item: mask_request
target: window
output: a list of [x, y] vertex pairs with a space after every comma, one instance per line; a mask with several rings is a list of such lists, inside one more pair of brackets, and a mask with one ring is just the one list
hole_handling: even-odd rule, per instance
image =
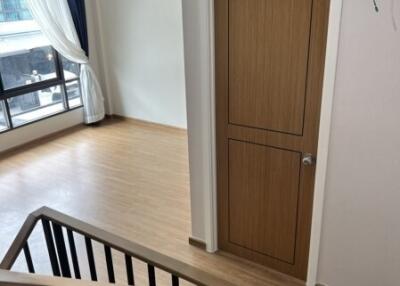
[[4, 101], [0, 101], [0, 132], [5, 130], [8, 129], [8, 123], [6, 122], [5, 109], [4, 105]]
[[25, 20], [32, 20], [32, 17], [27, 6], [26, 0], [2, 0], [0, 3], [0, 22], [18, 21]]
[[9, 130], [82, 106], [80, 79], [80, 65], [70, 61], [55, 51], [41, 32], [37, 24], [33, 19], [26, 4], [26, 0], [0, 0], [0, 133]]
[[8, 90], [14, 88], [26, 86], [31, 84], [57, 78], [55, 57], [51, 46], [41, 47], [33, 48], [27, 51], [22, 51], [18, 53], [7, 55], [5, 52], [0, 58], [0, 72], [4, 90]]

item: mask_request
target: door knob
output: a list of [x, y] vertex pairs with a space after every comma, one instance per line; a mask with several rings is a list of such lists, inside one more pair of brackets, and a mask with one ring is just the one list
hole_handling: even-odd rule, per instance
[[314, 156], [313, 155], [309, 153], [307, 153], [303, 154], [303, 156], [302, 161], [303, 165], [307, 166], [311, 166], [311, 165], [315, 164], [316, 160]]

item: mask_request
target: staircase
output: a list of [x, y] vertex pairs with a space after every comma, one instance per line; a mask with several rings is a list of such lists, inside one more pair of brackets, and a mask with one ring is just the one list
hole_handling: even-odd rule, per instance
[[[204, 286], [210, 285], [233, 286], [228, 282], [217, 278], [205, 272], [140, 245], [54, 210], [47, 207], [43, 207], [29, 215], [5, 256], [0, 265], [0, 286], [17, 285], [93, 285], [102, 285], [116, 282], [115, 271], [116, 265], [113, 261], [113, 251], [122, 253], [125, 263], [123, 271], [126, 277], [126, 285], [135, 285], [135, 272], [132, 257], [146, 263], [148, 283], [146, 285], [157, 286], [156, 270], [170, 274], [170, 285], [179, 286], [181, 282]], [[28, 240], [34, 229], [40, 222], [42, 225], [48, 256], [54, 278], [36, 275]], [[93, 242], [101, 244], [104, 251], [108, 281], [100, 281], [93, 248]], [[77, 234], [84, 237], [87, 261], [79, 261], [75, 238]], [[15, 273], [12, 269], [17, 259], [23, 253], [29, 274]], [[89, 269], [91, 282], [82, 280], [81, 269], [82, 263], [86, 263]]]

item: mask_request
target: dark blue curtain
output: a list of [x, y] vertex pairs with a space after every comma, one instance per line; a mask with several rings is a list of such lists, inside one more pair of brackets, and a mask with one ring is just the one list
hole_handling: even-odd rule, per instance
[[86, 18], [85, 1], [83, 0], [68, 0], [68, 2], [71, 12], [73, 20], [74, 23], [81, 43], [82, 48], [85, 52], [88, 57], [89, 55], [89, 45], [88, 40], [87, 23]]

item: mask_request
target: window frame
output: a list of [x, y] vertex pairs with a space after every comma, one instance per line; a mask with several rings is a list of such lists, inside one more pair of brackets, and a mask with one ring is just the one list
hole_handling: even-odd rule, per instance
[[[53, 53], [56, 73], [56, 77], [54, 78], [21, 86], [8, 89], [4, 89], [2, 76], [0, 71], [0, 104], [3, 102], [5, 120], [8, 128], [0, 132], [0, 135], [28, 125], [65, 113], [78, 109], [83, 107], [81, 83], [79, 75], [67, 80], [65, 79], [63, 63], [60, 54], [51, 46], [43, 46], [46, 47], [50, 47]], [[63, 111], [58, 112], [24, 123], [20, 125], [14, 126], [10, 110], [8, 99], [45, 89], [60, 85], [62, 92]], [[69, 100], [67, 90], [67, 84], [71, 82], [78, 82], [79, 88], [80, 90], [81, 104], [71, 108], [69, 105]]]

